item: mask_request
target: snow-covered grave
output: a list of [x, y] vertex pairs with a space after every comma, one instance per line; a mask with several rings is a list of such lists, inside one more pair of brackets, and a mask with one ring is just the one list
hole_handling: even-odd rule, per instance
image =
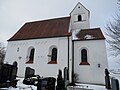
[[0, 90], [37, 90], [37, 87], [32, 85], [27, 85], [23, 84], [23, 79], [25, 78], [17, 78], [18, 81], [17, 86], [16, 88], [11, 87], [7, 88], [0, 88]]
[[82, 84], [76, 83], [77, 86], [71, 86], [67, 87], [67, 90], [108, 90], [104, 87], [106, 86], [99, 85], [95, 85], [87, 84]]
[[[79, 86], [76, 86], [72, 87], [74, 86], [69, 86], [67, 90], [73, 90], [74, 87], [74, 90], [108, 90], [104, 88], [106, 87], [105, 86], [95, 85], [85, 84], [81, 84], [77, 83], [75, 84]], [[37, 90], [37, 87], [32, 85], [27, 85], [23, 84], [23, 78], [17, 78], [18, 80], [17, 87], [15, 88], [11, 87], [7, 88], [1, 88], [0, 90]]]
[[[76, 83], [77, 86], [71, 86], [67, 87], [67, 90], [108, 90], [104, 87], [106, 86], [99, 85], [96, 85], [86, 84]], [[25, 78], [17, 78], [18, 81], [17, 86], [16, 88], [11, 87], [7, 88], [0, 88], [0, 90], [37, 90], [37, 87], [33, 85], [27, 85], [23, 84], [23, 79]], [[116, 73], [111, 72], [113, 73], [110, 73], [110, 74], [111, 79], [113, 77], [119, 80], [119, 87], [120, 85], [120, 73], [119, 75], [118, 71], [113, 71]]]

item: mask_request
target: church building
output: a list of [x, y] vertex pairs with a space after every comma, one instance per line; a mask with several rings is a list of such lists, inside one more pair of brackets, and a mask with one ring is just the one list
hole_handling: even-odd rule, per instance
[[57, 77], [58, 71], [59, 69], [64, 70], [65, 67], [67, 67], [69, 71], [69, 78], [71, 81], [72, 71], [73, 73], [78, 75], [77, 83], [78, 82], [86, 83], [101, 84], [105, 84], [104, 74], [104, 70], [108, 67], [107, 56], [106, 51], [105, 38], [100, 28], [90, 28], [90, 24], [89, 20], [90, 16], [90, 11], [84, 7], [81, 3], [78, 3], [72, 11], [71, 11], [69, 16], [44, 20], [31, 22], [27, 22], [11, 37], [8, 41], [7, 49], [5, 58], [5, 62], [9, 63], [13, 63], [15, 60], [18, 64], [18, 76], [23, 77], [24, 77], [26, 67], [30, 67], [34, 69], [35, 69], [35, 74], [38, 75], [45, 77]]

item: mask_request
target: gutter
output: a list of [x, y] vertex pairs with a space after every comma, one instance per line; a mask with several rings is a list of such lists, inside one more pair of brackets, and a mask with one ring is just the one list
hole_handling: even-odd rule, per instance
[[74, 40], [72, 40], [72, 83], [74, 83]]
[[70, 51], [69, 48], [70, 50], [69, 45], [69, 35], [68, 38], [68, 81], [69, 79], [69, 57], [70, 55], [69, 56]]

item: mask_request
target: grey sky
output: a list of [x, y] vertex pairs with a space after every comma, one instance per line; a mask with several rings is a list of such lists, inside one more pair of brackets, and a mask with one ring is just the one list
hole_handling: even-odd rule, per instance
[[[51, 18], [61, 17], [68, 16], [69, 14], [76, 5], [79, 2], [85, 6], [90, 12], [90, 26], [93, 27], [99, 27], [103, 30], [101, 31], [105, 31], [105, 26], [108, 21], [112, 19], [112, 18], [118, 10], [117, 1], [118, 0], [0, 0], [0, 42], [4, 42], [5, 45], [7, 45], [7, 40], [18, 31], [25, 22], [36, 21]], [[110, 59], [109, 61], [111, 64], [109, 65], [113, 65], [110, 67], [114, 67], [117, 65], [113, 64], [114, 61]]]
[[106, 22], [110, 20], [112, 16], [114, 16], [117, 11], [118, 7], [117, 4], [117, 0], [0, 0], [0, 42], [4, 42], [6, 45], [6, 40], [8, 40], [14, 33], [18, 31], [21, 26], [26, 22], [33, 21], [41, 20], [49, 18], [53, 18], [57, 17], [68, 16], [69, 14], [78, 2], [82, 3], [89, 11], [90, 9], [90, 23], [91, 27], [101, 27], [101, 28], [103, 32], [105, 28], [104, 27], [106, 23]]

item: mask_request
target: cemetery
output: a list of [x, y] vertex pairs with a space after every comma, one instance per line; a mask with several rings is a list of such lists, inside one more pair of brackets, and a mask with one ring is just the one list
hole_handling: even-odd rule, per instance
[[[26, 67], [25, 76], [22, 82], [24, 84], [29, 86], [35, 86], [37, 89], [38, 90], [96, 90], [94, 89], [88, 89], [89, 85], [87, 86], [81, 85], [78, 83], [74, 81], [70, 83], [68, 79], [69, 74], [68, 71], [67, 67], [64, 68], [63, 75], [61, 70], [58, 71], [58, 73], [57, 78], [53, 77], [42, 77], [38, 75], [35, 75], [35, 69], [28, 67]], [[4, 64], [2, 62], [0, 65], [0, 89], [2, 90], [2, 88], [6, 88], [13, 87], [14, 89], [11, 90], [17, 90], [16, 88], [18, 88], [17, 82], [19, 81], [17, 76], [17, 71], [18, 69], [16, 61], [15, 63], [14, 61], [12, 65], [8, 64]], [[114, 78], [115, 77], [110, 77], [108, 69], [105, 69], [105, 89], [102, 90], [119, 90], [119, 83], [118, 79]], [[32, 87], [31, 88], [31, 90], [33, 90], [35, 89], [32, 89]], [[75, 78], [74, 79], [75, 81]]]

